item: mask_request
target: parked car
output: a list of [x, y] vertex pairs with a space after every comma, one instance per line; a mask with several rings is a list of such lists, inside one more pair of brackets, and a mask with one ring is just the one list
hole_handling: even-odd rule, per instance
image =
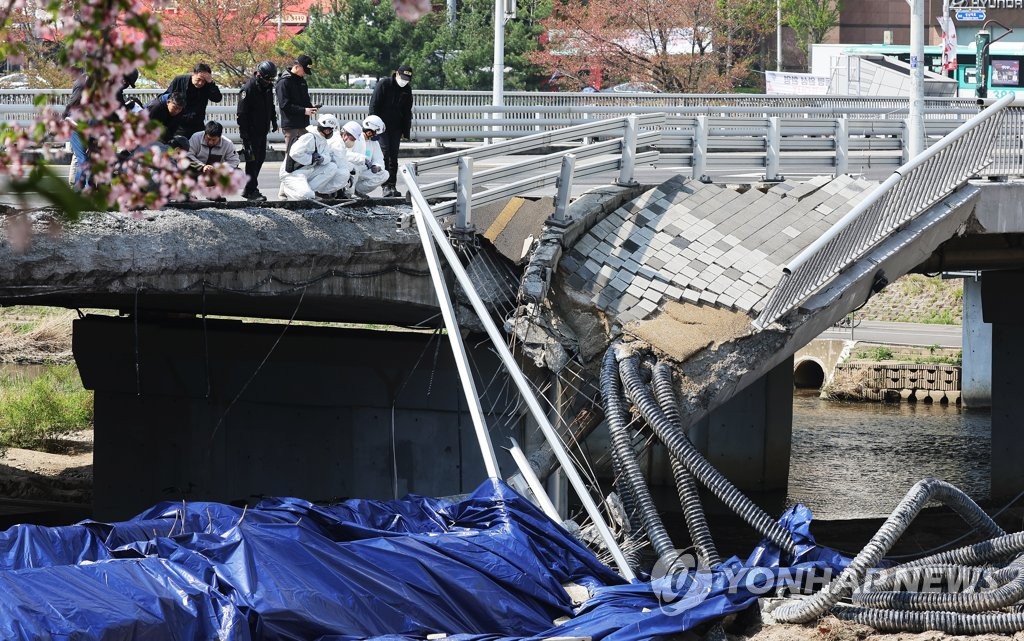
[[607, 88], [601, 90], [605, 92], [624, 93], [661, 93], [661, 89], [652, 83], [644, 82], [626, 82]]
[[349, 80], [348, 84], [350, 89], [374, 89], [378, 81], [377, 78], [370, 76], [361, 76]]
[[31, 89], [50, 88], [50, 83], [40, 76], [18, 72], [0, 76], [0, 89]]

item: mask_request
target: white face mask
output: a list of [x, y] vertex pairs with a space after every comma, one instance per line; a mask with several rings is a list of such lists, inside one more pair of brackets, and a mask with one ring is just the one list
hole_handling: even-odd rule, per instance
[[343, 139], [346, 147], [350, 149], [354, 147], [356, 140], [349, 135], [345, 135]]
[[399, 76], [397, 77], [396, 78], [396, 82], [399, 86], [400, 87], [404, 87], [408, 85], [409, 81], [404, 79]]

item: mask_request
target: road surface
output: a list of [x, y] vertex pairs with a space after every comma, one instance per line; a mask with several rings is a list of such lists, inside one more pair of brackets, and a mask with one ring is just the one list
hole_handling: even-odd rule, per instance
[[863, 320], [858, 327], [852, 329], [834, 327], [822, 333], [819, 337], [833, 339], [848, 339], [893, 345], [928, 346], [936, 345], [951, 348], [962, 348], [962, 329], [960, 325], [947, 325], [912, 323], [886, 322]]

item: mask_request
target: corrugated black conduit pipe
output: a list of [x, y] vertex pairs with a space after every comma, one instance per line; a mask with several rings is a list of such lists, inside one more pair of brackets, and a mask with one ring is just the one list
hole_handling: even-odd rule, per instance
[[[601, 388], [605, 417], [611, 434], [612, 429], [624, 431], [631, 442], [629, 427], [630, 421], [623, 393], [617, 379], [617, 369], [613, 373], [615, 378], [605, 383], [605, 366], [603, 361], [601, 377]], [[639, 538], [644, 532], [643, 520], [640, 515], [631, 489], [623, 476], [623, 465], [616, 449], [611, 447], [611, 459], [613, 474], [613, 482], [629, 523], [631, 534]], [[631, 548], [630, 552], [624, 551], [630, 567], [636, 569], [640, 563], [641, 548]], [[629, 450], [636, 451], [631, 445]]]
[[625, 400], [619, 380], [614, 349], [610, 348], [606, 353], [602, 364], [601, 375], [601, 391], [611, 439], [612, 455], [618, 457], [622, 472], [617, 478], [626, 488], [639, 513], [651, 544], [662, 563], [669, 567], [675, 562], [678, 554], [662, 522], [641, 471], [627, 429]]
[[869, 570], [875, 567], [907, 528], [913, 519], [929, 501], [936, 500], [954, 510], [965, 522], [984, 536], [993, 537], [1004, 535], [1003, 530], [968, 496], [954, 486], [929, 477], [915, 484], [874, 536], [840, 575], [819, 592], [807, 599], [783, 604], [772, 612], [773, 618], [782, 623], [803, 623], [815, 620], [831, 610], [838, 617], [856, 621], [883, 630], [940, 630], [957, 634], [981, 632], [1008, 632], [1024, 628], [1024, 613], [1012, 616], [1017, 619], [998, 618], [1008, 615], [973, 615], [956, 612], [917, 612], [850, 607], [833, 608], [841, 599], [850, 597], [855, 587], [862, 585]]
[[[877, 580], [870, 580], [852, 594], [852, 602], [868, 608], [928, 611], [946, 610], [954, 612], [974, 613], [992, 611], [1015, 604], [1024, 598], [1024, 568], [1001, 569], [990, 572], [966, 566], [916, 566], [900, 569]], [[907, 591], [913, 588], [938, 585], [940, 582], [953, 587], [957, 592], [921, 591]], [[908, 590], [895, 590], [896, 586], [905, 586]]]
[[[713, 568], [721, 564], [721, 559], [713, 540], [703, 509], [696, 480], [683, 463], [676, 456], [670, 456], [670, 462], [688, 531], [700, 562], [705, 567]], [[682, 430], [678, 405], [673, 386], [671, 367], [665, 363], [658, 363], [653, 370], [652, 386], [657, 400], [663, 414], [675, 430]]]
[[796, 551], [792, 536], [763, 510], [741, 492], [700, 454], [680, 429], [673, 430], [671, 424], [661, 412], [657, 402], [641, 380], [637, 356], [627, 356], [619, 360], [619, 372], [625, 389], [657, 436], [668, 449], [671, 455], [682, 461], [693, 475], [732, 510], [760, 533], [786, 553], [794, 555]]

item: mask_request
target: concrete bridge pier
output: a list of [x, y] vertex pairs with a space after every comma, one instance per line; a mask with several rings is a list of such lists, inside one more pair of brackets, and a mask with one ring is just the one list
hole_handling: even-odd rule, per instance
[[991, 324], [991, 497], [996, 503], [1012, 498], [1024, 490], [1024, 405], [1020, 401], [1021, 391], [1024, 387], [1024, 370], [1020, 367], [1024, 357], [1024, 299], [1020, 296], [1024, 288], [1024, 271], [986, 271], [981, 282], [981, 293], [984, 321]]
[[[453, 495], [473, 490], [487, 477], [451, 354], [444, 337], [431, 332], [381, 331], [257, 323], [184, 317], [143, 315], [139, 318], [90, 316], [74, 321], [73, 352], [85, 387], [95, 391], [94, 517], [101, 520], [124, 519], [159, 501], [204, 500], [251, 502], [260, 496], [295, 496], [311, 500], [351, 497], [386, 499], [411, 493], [436, 496]], [[497, 391], [481, 387], [485, 411], [496, 425], [508, 408]], [[471, 350], [475, 366], [485, 381], [492, 377], [500, 364], [487, 349]], [[511, 458], [500, 447], [497, 451], [503, 472], [513, 470]], [[521, 425], [504, 429], [521, 440]]]
[[794, 360], [791, 356], [776, 366], [761, 378], [742, 390], [693, 426], [689, 434], [691, 441], [716, 467], [740, 489], [751, 494], [784, 498], [788, 487], [788, 479], [792, 447], [793, 385]]
[[990, 322], [985, 322], [982, 309], [982, 283], [980, 273], [978, 277], [964, 277], [963, 282], [962, 359], [961, 396], [963, 407], [980, 408], [990, 407], [992, 403], [992, 326]]

